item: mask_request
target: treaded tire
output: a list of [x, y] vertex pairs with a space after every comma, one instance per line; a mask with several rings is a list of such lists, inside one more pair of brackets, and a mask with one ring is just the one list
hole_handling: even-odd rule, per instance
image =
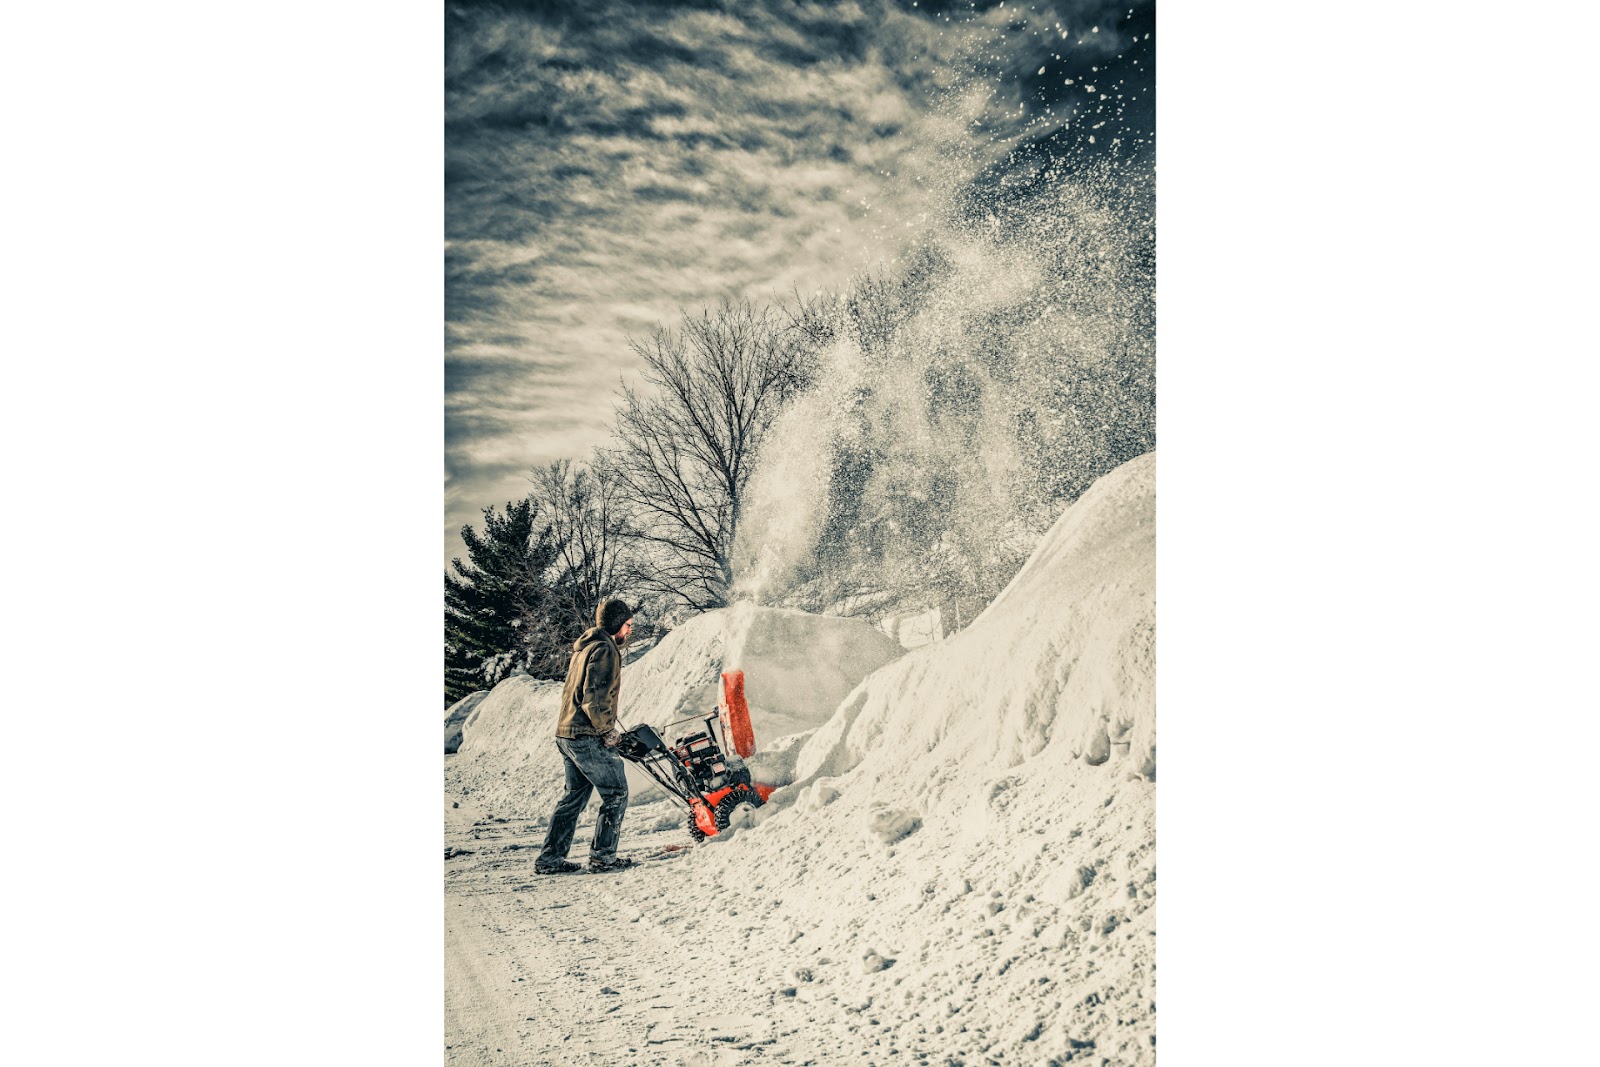
[[753, 788], [747, 788], [731, 792], [719, 802], [714, 812], [716, 825], [719, 831], [725, 830], [729, 827], [732, 813], [737, 807], [747, 804], [753, 807], [761, 807], [764, 802]]
[[688, 823], [688, 832], [692, 840], [697, 844], [703, 842], [706, 838], [706, 834], [700, 830], [691, 813]]

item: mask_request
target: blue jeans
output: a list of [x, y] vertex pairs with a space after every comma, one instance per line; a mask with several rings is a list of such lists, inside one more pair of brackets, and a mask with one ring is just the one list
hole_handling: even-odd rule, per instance
[[623, 817], [628, 802], [628, 790], [623, 759], [611, 748], [607, 748], [599, 737], [559, 738], [555, 741], [564, 761], [566, 792], [555, 808], [539, 860], [565, 859], [572, 844], [578, 818], [594, 789], [599, 791], [601, 802], [589, 854], [591, 859], [607, 860], [615, 856]]

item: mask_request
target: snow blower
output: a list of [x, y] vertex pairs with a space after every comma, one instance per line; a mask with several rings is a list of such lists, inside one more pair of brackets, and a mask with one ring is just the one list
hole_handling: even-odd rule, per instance
[[[637, 765], [688, 811], [688, 833], [697, 843], [728, 828], [734, 811], [742, 805], [761, 807], [774, 788], [754, 783], [744, 759], [755, 754], [755, 741], [743, 692], [743, 671], [724, 673], [724, 703], [705, 718], [691, 717], [668, 724], [664, 730], [686, 723], [704, 723], [704, 729], [678, 737], [670, 746], [646, 723], [626, 730], [616, 747], [619, 754]], [[733, 752], [726, 751], [731, 739]]]

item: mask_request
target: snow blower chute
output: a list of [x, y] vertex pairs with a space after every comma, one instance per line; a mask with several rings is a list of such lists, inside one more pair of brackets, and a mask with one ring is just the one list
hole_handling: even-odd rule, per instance
[[[754, 736], [743, 692], [743, 671], [724, 673], [724, 704], [703, 719], [694, 716], [668, 724], [666, 730], [684, 723], [704, 723], [704, 730], [683, 734], [670, 747], [648, 723], [626, 730], [617, 746], [618, 753], [635, 764], [685, 807], [689, 815], [688, 832], [697, 843], [728, 828], [735, 809], [743, 805], [761, 807], [774, 788], [754, 783], [743, 758], [755, 755]], [[725, 751], [731, 739], [733, 754]]]

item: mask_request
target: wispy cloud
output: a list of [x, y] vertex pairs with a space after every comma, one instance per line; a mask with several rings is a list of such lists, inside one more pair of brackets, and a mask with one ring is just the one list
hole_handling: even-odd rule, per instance
[[[528, 468], [553, 458], [582, 456], [603, 439], [614, 387], [636, 369], [626, 338], [725, 296], [764, 296], [834, 284], [882, 256], [931, 209], [952, 166], [926, 151], [930, 131], [969, 142], [958, 168], [968, 174], [1058, 93], [1034, 72], [1041, 55], [1072, 48], [1051, 27], [1083, 22], [1084, 12], [1127, 10], [1108, 3], [1061, 4], [1029, 10], [989, 4], [973, 24], [968, 6], [863, 0], [841, 3], [573, 3], [457, 5], [447, 9], [446, 100], [446, 556], [460, 553], [456, 531], [485, 505], [521, 496]], [[987, 120], [935, 105], [975, 64], [988, 67], [990, 85], [974, 105]], [[1116, 49], [1109, 14], [1098, 39], [1078, 49]], [[974, 51], [972, 29], [985, 33], [989, 51]]]

